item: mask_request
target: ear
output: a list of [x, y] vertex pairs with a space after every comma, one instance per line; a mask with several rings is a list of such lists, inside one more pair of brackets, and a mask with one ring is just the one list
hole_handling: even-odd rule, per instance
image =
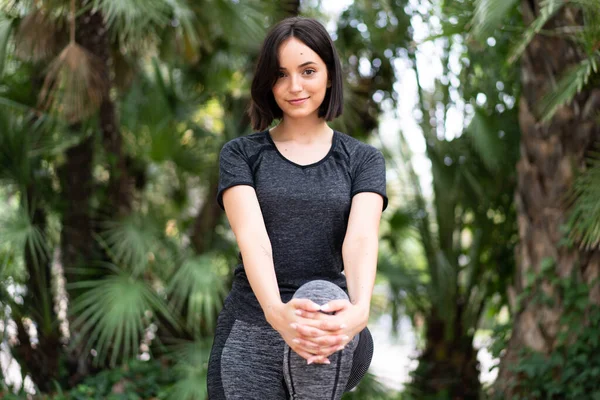
[[327, 82], [327, 86], [325, 87], [330, 88], [332, 85], [331, 80], [328, 80]]

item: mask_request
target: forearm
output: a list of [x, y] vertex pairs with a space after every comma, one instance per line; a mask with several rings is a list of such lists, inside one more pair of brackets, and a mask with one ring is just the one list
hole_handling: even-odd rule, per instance
[[349, 295], [351, 303], [363, 309], [368, 319], [370, 305], [376, 273], [378, 250], [378, 237], [374, 236], [365, 236], [347, 237], [344, 241], [342, 252], [343, 260]]
[[275, 272], [274, 267], [271, 244], [267, 234], [258, 232], [248, 232], [239, 239], [238, 242], [242, 256], [245, 271], [252, 289], [267, 319], [271, 311], [282, 304]]

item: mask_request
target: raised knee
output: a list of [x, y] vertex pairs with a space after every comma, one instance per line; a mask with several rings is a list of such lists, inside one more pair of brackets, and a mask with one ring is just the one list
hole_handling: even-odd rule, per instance
[[331, 282], [323, 280], [313, 280], [304, 284], [298, 288], [293, 297], [296, 298], [306, 298], [320, 305], [327, 303], [329, 301], [339, 299], [349, 299], [345, 291], [335, 284]]

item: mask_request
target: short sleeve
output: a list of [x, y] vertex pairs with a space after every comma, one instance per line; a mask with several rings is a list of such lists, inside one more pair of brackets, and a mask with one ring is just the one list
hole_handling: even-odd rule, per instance
[[362, 192], [371, 192], [379, 194], [383, 197], [383, 210], [387, 208], [388, 200], [386, 190], [386, 179], [385, 160], [382, 153], [373, 146], [367, 146], [359, 160], [356, 167], [352, 184], [351, 197]]
[[221, 150], [219, 158], [219, 181], [218, 186], [217, 201], [220, 207], [224, 210], [223, 199], [223, 192], [228, 188], [239, 185], [248, 185], [254, 187], [254, 178], [247, 158], [239, 141], [235, 139], [226, 143]]

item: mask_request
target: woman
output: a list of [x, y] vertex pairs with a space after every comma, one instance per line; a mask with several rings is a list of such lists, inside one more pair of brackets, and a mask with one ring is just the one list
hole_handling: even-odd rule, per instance
[[[283, 20], [269, 32], [263, 44], [252, 85], [250, 114], [255, 133], [229, 141], [221, 150], [218, 203], [224, 209], [239, 246], [242, 262], [237, 266], [232, 289], [219, 316], [208, 372], [209, 399], [338, 399], [360, 381], [370, 364], [373, 347], [372, 339], [366, 327], [376, 270], [379, 220], [387, 204], [384, 159], [377, 149], [330, 128], [327, 123], [342, 113], [342, 73], [338, 57], [330, 37], [322, 25], [313, 19], [295, 17]], [[279, 121], [278, 126], [268, 129], [274, 119]]]

